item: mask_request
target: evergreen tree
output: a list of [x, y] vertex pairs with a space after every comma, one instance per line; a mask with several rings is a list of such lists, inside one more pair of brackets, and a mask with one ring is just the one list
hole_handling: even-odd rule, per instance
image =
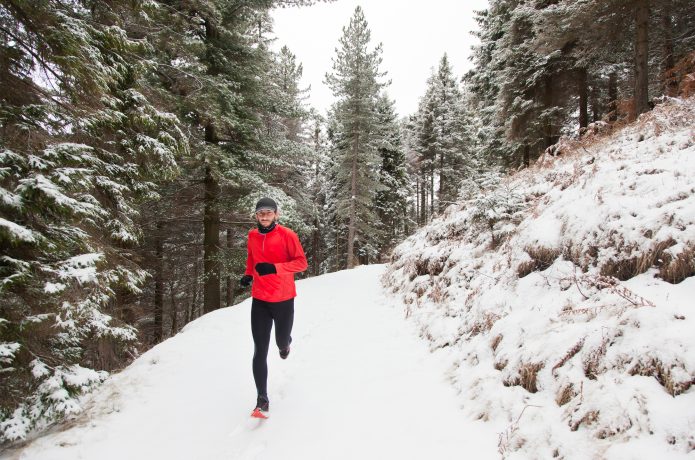
[[313, 110], [310, 117], [311, 142], [313, 163], [309, 172], [309, 182], [307, 189], [310, 194], [311, 204], [310, 208], [312, 229], [310, 244], [304, 245], [312, 275], [319, 275], [332, 269], [334, 261], [331, 257], [331, 253], [329, 249], [330, 236], [330, 229], [334, 227], [329, 219], [332, 215], [328, 212], [329, 206], [330, 181], [328, 176], [333, 168], [329, 153], [329, 142], [327, 136], [326, 120]]
[[414, 130], [416, 142], [415, 146], [417, 153], [417, 167], [420, 190], [420, 198], [419, 203], [421, 220], [421, 224], [427, 223], [435, 211], [434, 205], [437, 156], [437, 133], [435, 123], [435, 106], [436, 76], [434, 72], [428, 79], [425, 95], [421, 99], [412, 126]]
[[484, 121], [485, 131], [483, 149], [509, 166], [529, 163], [532, 158], [557, 142], [560, 135], [581, 133], [591, 120], [596, 121], [605, 116], [609, 122], [623, 116], [642, 113], [653, 99], [648, 96], [674, 90], [660, 73], [673, 66], [673, 57], [685, 54], [688, 33], [695, 21], [686, 3], [681, 0], [627, 2], [615, 1], [589, 1], [494, 0], [487, 11], [478, 12], [480, 45], [474, 48], [474, 69], [465, 78], [472, 95], [471, 102]]
[[371, 33], [361, 8], [357, 6], [348, 26], [344, 28], [333, 62], [333, 72], [326, 75], [326, 81], [338, 100], [334, 105], [335, 128], [333, 150], [336, 165], [335, 178], [339, 187], [336, 194], [336, 213], [347, 224], [347, 267], [352, 268], [356, 263], [356, 256], [375, 257], [375, 249], [369, 242], [368, 234], [372, 231], [377, 218], [373, 205], [375, 194], [380, 188], [378, 174], [379, 163], [377, 114], [376, 105], [383, 84], [379, 80], [385, 75], [378, 70], [381, 63], [381, 44], [370, 50]]
[[153, 107], [143, 75], [149, 70], [143, 57], [151, 51], [145, 42], [129, 38], [124, 27], [141, 13], [133, 6], [111, 8], [97, 1], [88, 8], [80, 2], [29, 2], [14, 0], [0, 3], [0, 39], [2, 55], [0, 120], [2, 133], [0, 140], [0, 322], [3, 396], [0, 402], [0, 435], [3, 441], [24, 438], [27, 432], [79, 409], [75, 396], [106, 378], [104, 371], [118, 367], [133, 353], [138, 332], [131, 326], [132, 298], [140, 293], [146, 274], [135, 262], [133, 252], [140, 233], [135, 221], [138, 203], [156, 194], [153, 179], [171, 177], [177, 172], [176, 158], [188, 151], [177, 117]]
[[381, 132], [379, 134], [380, 142], [378, 149], [381, 160], [381, 165], [379, 171], [379, 182], [382, 188], [375, 196], [375, 206], [379, 220], [374, 230], [373, 245], [378, 248], [378, 252], [382, 257], [404, 238], [408, 230], [407, 200], [411, 193], [408, 182], [408, 176], [406, 168], [405, 155], [401, 140], [401, 132], [395, 111], [394, 104], [386, 95], [382, 95], [378, 100], [376, 108], [378, 116], [377, 123]]
[[[421, 182], [429, 187], [428, 195], [430, 199], [429, 210], [422, 210], [422, 215], [431, 215], [436, 212], [441, 212], [447, 206], [456, 200], [462, 176], [461, 172], [466, 154], [467, 137], [461, 92], [446, 55], [441, 58], [438, 69], [428, 79], [426, 91], [420, 102], [414, 125], [417, 141], [416, 148], [418, 152]], [[421, 209], [427, 200], [421, 198]], [[428, 189], [423, 187], [422, 193]], [[435, 195], [437, 199], [435, 206]]]
[[[243, 262], [245, 255], [243, 240], [252, 222], [248, 211], [262, 194], [275, 197], [283, 209], [283, 219], [302, 233], [308, 231], [305, 218], [301, 168], [307, 164], [302, 124], [306, 114], [301, 104], [304, 92], [298, 88], [301, 68], [287, 48], [276, 54], [270, 50], [267, 35], [271, 28], [268, 10], [274, 4], [265, 1], [243, 2], [208, 1], [200, 4], [178, 3], [149, 15], [157, 21], [169, 20], [169, 24], [150, 36], [159, 52], [157, 77], [169, 91], [168, 101], [188, 124], [195, 156], [185, 164], [182, 179], [167, 195], [171, 200], [162, 208], [175, 214], [161, 216], [169, 226], [177, 224], [178, 232], [167, 231], [165, 237], [172, 250], [188, 246], [188, 250], [175, 252], [189, 257], [178, 262], [188, 264], [192, 258], [203, 257], [202, 269], [198, 272], [202, 288], [203, 312], [221, 307], [223, 297], [229, 304], [236, 295], [234, 281], [244, 269]], [[190, 289], [189, 280], [184, 278], [178, 295], [200, 302], [197, 289]], [[191, 241], [202, 246], [202, 252], [189, 245]], [[183, 205], [189, 209], [182, 212], [179, 208]], [[182, 42], [179, 37], [192, 37]], [[149, 248], [157, 243], [154, 237]]]
[[473, 33], [480, 41], [480, 45], [473, 47], [471, 58], [475, 67], [465, 75], [464, 82], [471, 96], [468, 102], [469, 106], [477, 115], [481, 121], [480, 140], [480, 151], [492, 163], [505, 163], [510, 156], [511, 149], [507, 141], [497, 104], [503, 81], [499, 76], [506, 62], [501, 57], [504, 50], [502, 43], [514, 4], [508, 1], [491, 1], [488, 9], [476, 12], [476, 21], [480, 29]]
[[[301, 116], [290, 109], [293, 88], [281, 85], [281, 60], [268, 50], [269, 9], [276, 4], [309, 4], [305, 0], [261, 1], [35, 2], [4, 0], [0, 1], [0, 243], [0, 360], [3, 395], [0, 401], [0, 435], [3, 441], [24, 437], [28, 431], [79, 409], [75, 397], [104, 379], [108, 370], [119, 367], [135, 355], [138, 336], [155, 343], [203, 312], [220, 306], [221, 278], [227, 276], [227, 302], [234, 298], [230, 281], [244, 261], [243, 239], [250, 225], [251, 191], [291, 191], [302, 188], [301, 171], [276, 170], [268, 164], [292, 164], [285, 141], [302, 142]], [[289, 217], [302, 215], [292, 210], [295, 199], [288, 198]], [[225, 230], [227, 249], [219, 240]]]

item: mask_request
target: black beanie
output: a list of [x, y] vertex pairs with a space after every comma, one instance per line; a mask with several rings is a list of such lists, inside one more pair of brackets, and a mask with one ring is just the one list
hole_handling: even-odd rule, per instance
[[257, 212], [263, 210], [272, 210], [273, 212], [277, 212], [277, 205], [275, 201], [270, 198], [262, 198], [257, 202], [255, 212]]

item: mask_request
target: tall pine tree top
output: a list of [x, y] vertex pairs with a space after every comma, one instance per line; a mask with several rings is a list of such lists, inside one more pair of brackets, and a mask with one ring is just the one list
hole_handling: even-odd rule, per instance
[[369, 234], [378, 219], [372, 207], [376, 191], [380, 189], [378, 170], [380, 162], [378, 143], [380, 138], [377, 103], [381, 89], [386, 85], [379, 80], [386, 74], [379, 71], [382, 50], [380, 44], [370, 51], [371, 34], [361, 8], [357, 6], [348, 26], [344, 28], [333, 62], [333, 73], [326, 74], [326, 82], [331, 88], [337, 100], [332, 111], [333, 154], [335, 159], [336, 197], [335, 208], [340, 219], [344, 219], [347, 227], [347, 268], [354, 266], [356, 255], [368, 257], [374, 252], [369, 242]]

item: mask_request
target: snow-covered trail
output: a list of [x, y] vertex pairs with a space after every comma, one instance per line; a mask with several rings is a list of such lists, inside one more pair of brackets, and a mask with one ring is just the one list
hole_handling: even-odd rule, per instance
[[67, 429], [38, 439], [21, 451], [4, 454], [9, 458], [24, 459], [234, 459], [348, 459], [497, 458], [497, 432], [493, 427], [465, 419], [454, 390], [446, 381], [444, 363], [431, 353], [399, 310], [388, 306], [378, 283], [384, 266], [367, 266], [298, 282], [292, 350], [288, 361], [281, 360], [273, 343], [269, 359], [270, 420], [260, 421], [248, 417], [256, 398], [251, 371], [252, 343], [249, 323], [250, 301], [209, 314], [186, 327], [183, 332], [149, 351], [122, 373], [112, 376], [91, 400], [87, 411]]

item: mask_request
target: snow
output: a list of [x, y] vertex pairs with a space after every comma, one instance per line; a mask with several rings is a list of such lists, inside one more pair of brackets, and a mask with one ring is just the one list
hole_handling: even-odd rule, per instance
[[[21, 347], [20, 343], [12, 342], [0, 342], [0, 364], [10, 364], [14, 358], [15, 354]], [[3, 320], [0, 325], [4, 322], [7, 320]]]
[[[104, 259], [104, 254], [100, 253], [88, 253], [72, 257], [60, 263], [60, 267], [57, 272], [60, 279], [65, 280], [73, 279], [77, 281], [81, 284], [93, 283], [97, 281], [97, 268], [96, 264], [100, 262]], [[45, 286], [46, 290], [57, 288], [60, 286]]]
[[10, 233], [12, 239], [14, 239], [26, 242], [35, 242], [36, 240], [35, 236], [33, 231], [25, 227], [0, 217], [0, 226]]
[[48, 294], [52, 294], [59, 293], [63, 291], [67, 288], [67, 284], [60, 283], [46, 282], [44, 286], [44, 292]]
[[98, 214], [101, 212], [95, 204], [84, 201], [79, 201], [63, 193], [62, 189], [50, 180], [41, 174], [37, 174], [33, 176], [19, 181], [20, 185], [16, 189], [22, 193], [28, 190], [35, 190], [39, 191], [58, 206], [68, 208], [75, 212], [86, 216]]
[[[691, 313], [695, 289], [695, 189], [692, 182], [695, 175], [695, 100], [667, 100], [634, 124], [606, 136], [564, 143], [561, 155], [506, 179], [499, 187], [449, 209], [440, 217], [398, 246], [383, 281], [432, 348], [448, 353], [453, 383], [461, 394], [465, 412], [470, 416], [507, 424], [499, 446], [505, 458], [692, 458], [695, 448], [695, 318]], [[491, 203], [505, 203], [505, 197], [524, 206], [490, 216]]]
[[84, 398], [85, 410], [67, 425], [37, 439], [21, 450], [7, 451], [1, 458], [24, 459], [182, 459], [310, 459], [452, 458], [464, 451], [477, 459], [498, 458], [497, 445], [500, 426], [470, 420], [460, 409], [460, 401], [449, 381], [441, 352], [430, 353], [403, 314], [384, 297], [379, 282], [384, 266], [369, 266], [298, 281], [292, 349], [289, 359], [282, 361], [272, 345], [269, 361], [270, 420], [260, 421], [249, 418], [256, 398], [251, 369], [253, 349], [250, 327], [250, 301], [219, 310], [188, 324], [181, 333], [148, 351], [122, 372], [111, 376], [98, 391]]

